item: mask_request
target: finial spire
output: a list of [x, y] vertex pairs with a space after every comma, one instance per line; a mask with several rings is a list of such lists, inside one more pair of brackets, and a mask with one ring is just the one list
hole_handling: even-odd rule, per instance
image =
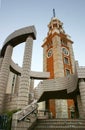
[[53, 17], [55, 17], [55, 9], [53, 9]]

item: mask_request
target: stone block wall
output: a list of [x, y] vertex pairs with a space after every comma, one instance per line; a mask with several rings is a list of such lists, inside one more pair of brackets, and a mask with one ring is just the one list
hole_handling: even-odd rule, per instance
[[18, 95], [16, 94], [10, 95], [12, 94], [6, 94], [5, 96], [4, 107], [4, 111], [8, 111], [17, 110], [18, 109], [17, 106]]

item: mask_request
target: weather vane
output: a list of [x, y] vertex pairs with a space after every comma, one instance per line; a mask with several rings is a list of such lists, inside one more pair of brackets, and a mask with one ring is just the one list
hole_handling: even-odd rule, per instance
[[55, 9], [53, 9], [53, 17], [55, 17]]

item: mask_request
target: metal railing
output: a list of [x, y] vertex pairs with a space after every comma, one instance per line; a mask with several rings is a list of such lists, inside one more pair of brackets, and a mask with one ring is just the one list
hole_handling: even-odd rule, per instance
[[34, 113], [35, 114], [37, 113], [35, 112], [37, 109], [37, 105], [36, 108], [35, 108], [29, 112], [28, 111], [25, 115], [18, 119], [18, 121], [22, 121], [23, 120], [27, 117]]
[[22, 130], [26, 129], [30, 130], [28, 129], [32, 130], [30, 129], [33, 128], [35, 123], [36, 123], [37, 117], [37, 111], [38, 105], [37, 104], [37, 100], [34, 101], [29, 105], [24, 108], [13, 115], [12, 122], [12, 130], [14, 130], [22, 128], [24, 129]]

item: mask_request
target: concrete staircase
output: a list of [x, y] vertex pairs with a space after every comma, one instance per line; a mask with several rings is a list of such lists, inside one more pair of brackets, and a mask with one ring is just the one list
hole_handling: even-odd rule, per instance
[[31, 130], [85, 130], [85, 120], [83, 119], [38, 119], [36, 125], [34, 129]]
[[[59, 98], [61, 96], [57, 97], [58, 93], [57, 93], [58, 91], [60, 96], [60, 94], [63, 95], [59, 92], [62, 92], [62, 90], [64, 94], [64, 91], [66, 95], [67, 95], [75, 91], [77, 87], [77, 83], [78, 79], [76, 74], [72, 74], [70, 75], [65, 77], [61, 77], [56, 79], [50, 79], [44, 80], [39, 83], [37, 87], [34, 88], [34, 96], [37, 101], [42, 101], [46, 100], [46, 96], [45, 95], [45, 100], [43, 94], [46, 93], [46, 95], [51, 92], [51, 94], [49, 94], [49, 96], [52, 95], [52, 97], [49, 97], [52, 98], [54, 97], [55, 98]], [[54, 96], [55, 94], [57, 96], [55, 97]], [[52, 93], [53, 91], [54, 93], [53, 95]], [[62, 96], [61, 98], [63, 98]], [[47, 97], [48, 99], [48, 96]]]

